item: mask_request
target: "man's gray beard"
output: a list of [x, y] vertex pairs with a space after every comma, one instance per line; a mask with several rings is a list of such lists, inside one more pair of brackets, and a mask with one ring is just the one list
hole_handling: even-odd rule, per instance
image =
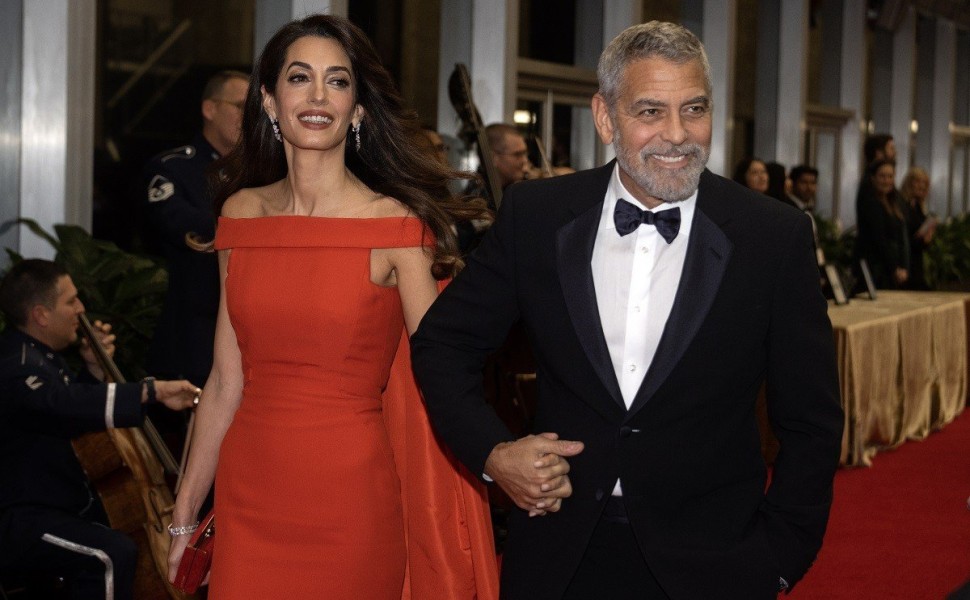
[[[620, 137], [618, 133], [614, 142], [614, 149], [619, 166], [650, 196], [666, 203], [679, 202], [691, 197], [698, 188], [700, 176], [704, 169], [709, 156], [709, 150], [696, 143], [688, 143], [664, 148], [648, 147], [641, 150], [638, 157], [641, 162], [637, 165], [632, 165], [623, 151]], [[674, 153], [690, 156], [688, 165], [675, 173], [668, 170], [653, 172], [647, 171], [650, 154], [666, 155]]]

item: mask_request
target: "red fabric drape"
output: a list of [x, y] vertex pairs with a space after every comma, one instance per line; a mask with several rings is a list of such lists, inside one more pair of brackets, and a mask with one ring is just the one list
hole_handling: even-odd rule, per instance
[[422, 600], [435, 598], [493, 600], [498, 599], [498, 571], [485, 486], [463, 466], [434, 435], [411, 369], [409, 341], [406, 331], [402, 336], [384, 395], [384, 417], [401, 483], [408, 551], [408, 566], [402, 599], [407, 600]]

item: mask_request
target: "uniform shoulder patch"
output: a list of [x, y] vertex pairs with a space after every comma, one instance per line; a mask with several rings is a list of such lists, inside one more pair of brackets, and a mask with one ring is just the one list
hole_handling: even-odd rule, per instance
[[29, 375], [25, 380], [25, 385], [33, 391], [35, 391], [44, 385], [44, 381], [36, 375]]
[[165, 177], [161, 175], [155, 175], [150, 182], [148, 188], [148, 202], [157, 202], [166, 200], [173, 196], [175, 192], [175, 187], [173, 183]]
[[196, 148], [190, 144], [170, 150], [161, 157], [161, 162], [163, 163], [171, 159], [190, 159], [196, 155]]

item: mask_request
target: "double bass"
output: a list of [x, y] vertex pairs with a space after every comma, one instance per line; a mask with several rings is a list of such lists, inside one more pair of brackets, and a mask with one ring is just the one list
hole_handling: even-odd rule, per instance
[[458, 135], [468, 144], [476, 146], [481, 166], [485, 174], [486, 182], [496, 210], [501, 209], [502, 195], [502, 188], [493, 163], [493, 154], [479, 113], [472, 99], [471, 82], [467, 67], [461, 63], [457, 63], [453, 72], [449, 78], [448, 85], [449, 97], [453, 106], [462, 122], [463, 126]]
[[[138, 562], [133, 596], [139, 600], [184, 600], [197, 597], [180, 592], [167, 583], [168, 556], [171, 540], [167, 528], [171, 524], [174, 497], [165, 477], [166, 472], [177, 474], [180, 468], [150, 421], [146, 418], [142, 428], [115, 428], [83, 435], [73, 441], [75, 453], [89, 479], [100, 496], [112, 528], [122, 531], [134, 539], [138, 546]], [[124, 384], [125, 379], [100, 342], [89, 320], [81, 313], [80, 318], [81, 332], [88, 340], [108, 380]]]

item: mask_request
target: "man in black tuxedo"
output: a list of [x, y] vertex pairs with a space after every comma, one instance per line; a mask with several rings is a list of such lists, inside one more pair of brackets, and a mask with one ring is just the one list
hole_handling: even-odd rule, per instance
[[[596, 127], [604, 143], [614, 144], [618, 160], [595, 170], [510, 186], [497, 221], [461, 273], [428, 311], [412, 340], [414, 363], [432, 419], [443, 439], [472, 471], [498, 483], [523, 510], [513, 514], [501, 576], [504, 599], [584, 598], [769, 599], [804, 576], [818, 552], [827, 522], [843, 427], [832, 332], [817, 277], [810, 222], [802, 214], [704, 170], [711, 141], [711, 84], [706, 56], [698, 38], [679, 25], [653, 22], [629, 28], [612, 42], [599, 61], [600, 88], [592, 103]], [[516, 319], [521, 319], [536, 355], [539, 396], [534, 435], [515, 440], [483, 399], [480, 367]], [[765, 382], [771, 423], [781, 445], [768, 488], [755, 412], [756, 396]]]

